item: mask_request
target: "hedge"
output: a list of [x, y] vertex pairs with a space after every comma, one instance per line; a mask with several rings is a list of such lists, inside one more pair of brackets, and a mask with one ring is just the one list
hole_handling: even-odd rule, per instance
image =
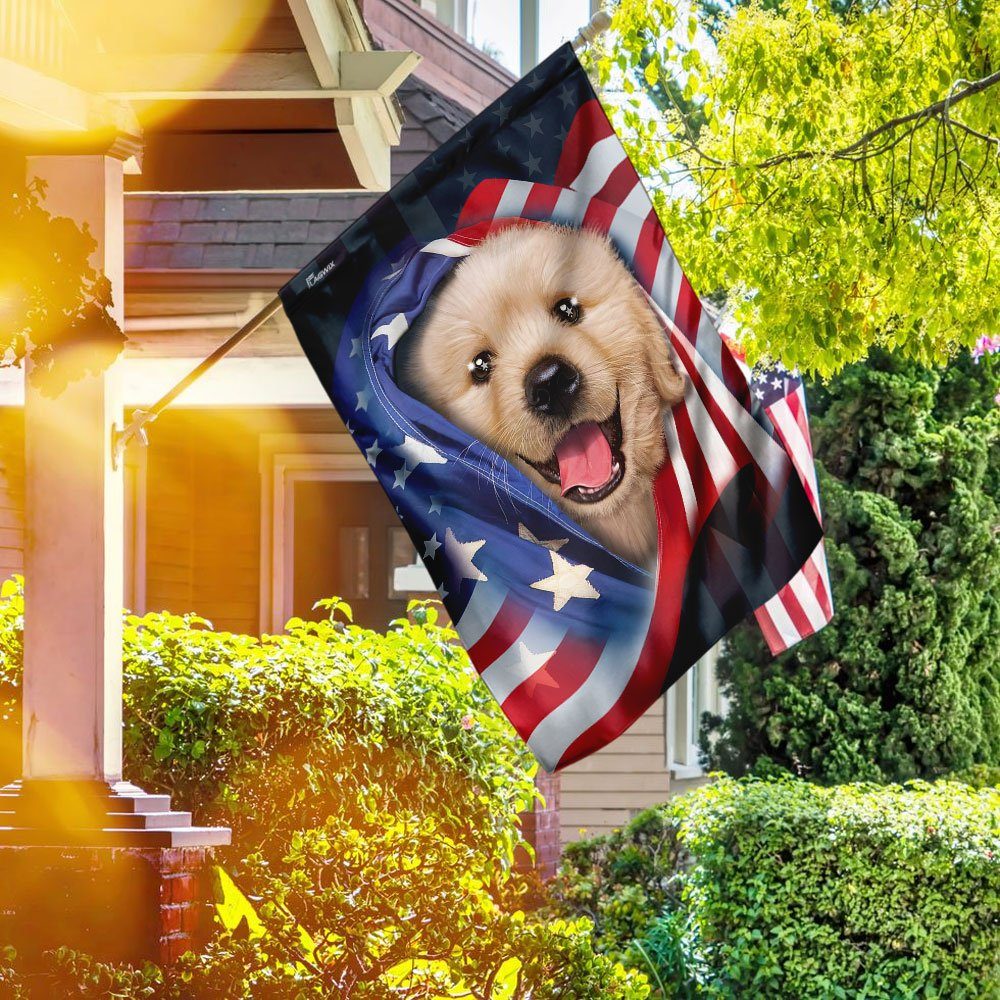
[[921, 997], [975, 1000], [1000, 996], [1000, 790], [948, 781], [881, 786], [865, 784], [821, 787], [794, 778], [770, 779], [720, 777], [715, 782], [645, 813], [617, 833], [574, 845], [566, 854], [558, 885], [559, 912], [589, 915], [594, 921], [598, 949], [648, 971], [667, 997], [898, 1000]]
[[[382, 634], [354, 626], [346, 604], [331, 598], [325, 621], [291, 620], [284, 634], [260, 638], [215, 631], [199, 616], [159, 613], [125, 618], [125, 776], [149, 789], [171, 793], [174, 807], [193, 810], [196, 822], [229, 824], [234, 844], [216, 856], [255, 905], [254, 917], [216, 935], [205, 951], [168, 970], [113, 967], [67, 952], [51, 955], [42, 995], [236, 999], [242, 997], [431, 998], [471, 994], [494, 1000], [552, 997], [639, 1000], [649, 994], [644, 977], [593, 951], [587, 921], [540, 923], [528, 909], [534, 886], [513, 871], [514, 850], [522, 842], [516, 814], [534, 799], [531, 758], [476, 675], [453, 631], [439, 626], [433, 606], [418, 606]], [[20, 581], [8, 581], [0, 592], [0, 748], [7, 747], [4, 769], [15, 774], [23, 598]], [[5, 996], [28, 995], [15, 956], [0, 962], [0, 991]]]

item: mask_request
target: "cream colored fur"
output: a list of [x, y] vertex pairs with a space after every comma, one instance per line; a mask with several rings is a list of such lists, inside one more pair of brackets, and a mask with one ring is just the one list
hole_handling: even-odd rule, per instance
[[[592, 535], [626, 559], [649, 564], [656, 555], [656, 522], [651, 493], [653, 479], [664, 458], [663, 413], [683, 396], [684, 382], [669, 360], [665, 331], [645, 300], [643, 293], [603, 234], [547, 224], [517, 225], [489, 236], [464, 259], [431, 305], [404, 363], [404, 382], [438, 412], [512, 461]], [[609, 418], [619, 400], [625, 473], [620, 486], [607, 498], [587, 505], [562, 497], [558, 486], [549, 482], [520, 456], [543, 463], [572, 424], [561, 418], [543, 417], [531, 411], [525, 397], [525, 376], [540, 359], [553, 355], [565, 358], [582, 373], [579, 409], [572, 414], [573, 423]], [[470, 377], [469, 362], [484, 349], [495, 354], [493, 374], [485, 384], [478, 384]], [[579, 323], [569, 326], [552, 314], [555, 302], [574, 295], [583, 311]]]

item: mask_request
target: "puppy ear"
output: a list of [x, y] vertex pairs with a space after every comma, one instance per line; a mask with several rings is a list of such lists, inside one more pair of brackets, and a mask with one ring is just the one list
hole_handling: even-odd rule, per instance
[[673, 406], [682, 399], [685, 389], [685, 378], [677, 371], [672, 362], [665, 332], [657, 322], [654, 336], [649, 339], [647, 353], [653, 384], [663, 403], [669, 406]]

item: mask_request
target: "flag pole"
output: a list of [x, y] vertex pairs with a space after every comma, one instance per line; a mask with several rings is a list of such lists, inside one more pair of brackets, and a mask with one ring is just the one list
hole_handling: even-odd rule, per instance
[[130, 440], [137, 439], [144, 445], [148, 444], [146, 429], [178, 396], [242, 342], [254, 333], [283, 308], [280, 296], [276, 294], [246, 323], [148, 408], [136, 409], [129, 423], [122, 430], [116, 426], [112, 428], [112, 457], [116, 468]]
[[[117, 468], [128, 445], [133, 439], [144, 445], [148, 444], [146, 428], [190, 386], [241, 343], [255, 332], [282, 309], [281, 295], [276, 294], [247, 322], [149, 407], [134, 410], [131, 420], [122, 428], [112, 426], [112, 464]], [[582, 50], [610, 27], [611, 15], [603, 10], [597, 10], [571, 41], [575, 51]]]

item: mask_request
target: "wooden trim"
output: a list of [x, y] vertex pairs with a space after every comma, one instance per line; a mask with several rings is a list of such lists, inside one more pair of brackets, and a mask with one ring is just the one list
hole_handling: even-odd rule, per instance
[[321, 82], [316, 62], [305, 52], [249, 52], [238, 55], [213, 53], [106, 55], [95, 61], [87, 81], [89, 88], [108, 97], [132, 101], [190, 100], [234, 100], [366, 98], [383, 98], [392, 93], [417, 65], [421, 56], [411, 51], [373, 52], [335, 52], [337, 67], [336, 82]]
[[228, 291], [240, 289], [275, 291], [296, 275], [299, 271], [291, 269], [135, 269], [126, 271], [125, 283], [126, 295], [137, 292], [152, 291]]
[[262, 434], [259, 443], [259, 467], [261, 475], [260, 575], [260, 633], [279, 631], [284, 625], [291, 608], [292, 567], [289, 561], [294, 555], [293, 519], [293, 491], [295, 481], [302, 481], [303, 474], [346, 481], [368, 481], [372, 474], [367, 462], [357, 450], [349, 433], [334, 434]]
[[11, 128], [37, 134], [83, 133], [108, 131], [131, 137], [140, 137], [141, 130], [133, 110], [126, 104], [91, 93], [6, 58], [0, 58], [0, 123]]

